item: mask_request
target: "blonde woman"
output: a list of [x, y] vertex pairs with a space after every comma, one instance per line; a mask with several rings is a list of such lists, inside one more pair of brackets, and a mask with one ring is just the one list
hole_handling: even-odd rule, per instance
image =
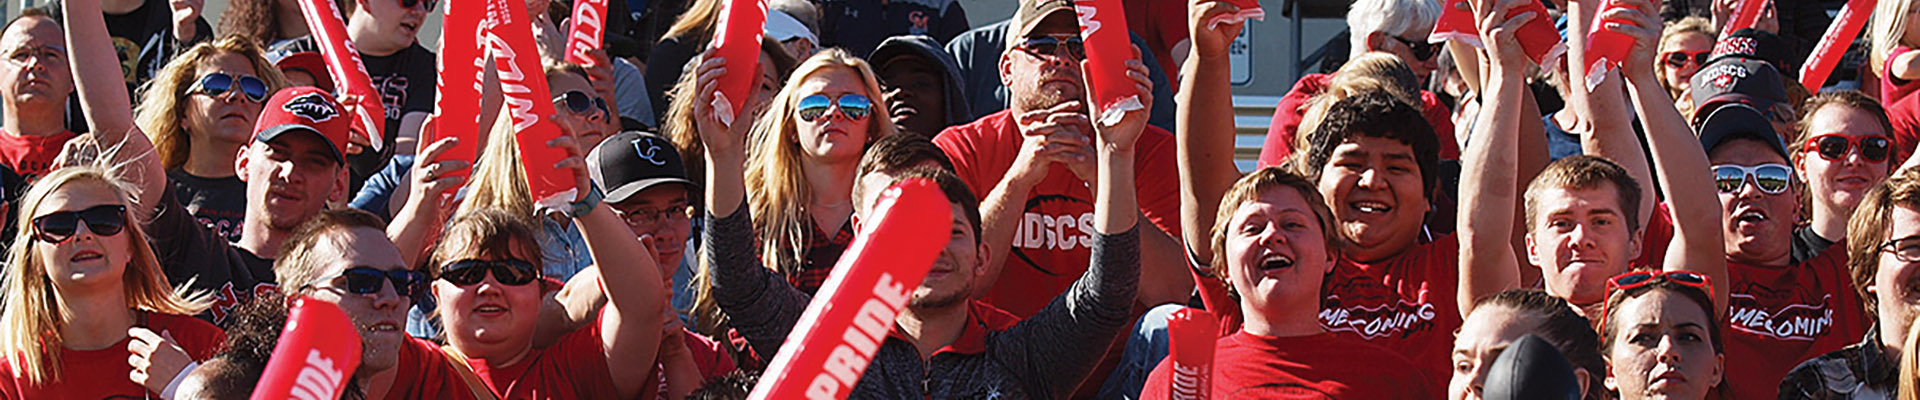
[[235, 161], [239, 150], [252, 139], [255, 119], [261, 113], [263, 102], [286, 83], [281, 72], [265, 60], [260, 49], [250, 41], [234, 36], [222, 40], [195, 45], [161, 69], [144, 87], [135, 114], [136, 122], [151, 138], [178, 197], [189, 212], [229, 241], [239, 241], [245, 209], [245, 183], [236, 176]]
[[1910, 23], [1914, 13], [1920, 12], [1920, 8], [1915, 7], [1915, 0], [1888, 0], [1879, 2], [1874, 10], [1869, 33], [1872, 39], [1869, 55], [1869, 65], [1880, 82], [1881, 93], [1879, 99], [1884, 104], [1894, 104], [1920, 87], [1920, 64], [1920, 53], [1911, 53], [1912, 48], [1920, 45], [1920, 27]]
[[36, 182], [19, 202], [21, 213], [6, 258], [4, 280], [5, 311], [0, 313], [0, 354], [0, 399], [66, 398], [138, 398], [171, 395], [162, 392], [195, 361], [209, 358], [223, 341], [222, 331], [210, 324], [190, 316], [208, 307], [205, 296], [184, 297], [170, 287], [138, 224], [129, 222], [130, 186], [95, 166], [61, 168]]
[[1663, 28], [1655, 60], [1659, 65], [1654, 69], [1656, 76], [1674, 99], [1691, 99], [1686, 96], [1692, 77], [1704, 66], [1714, 47], [1716, 38], [1710, 22], [1703, 17], [1690, 17], [1668, 24]]

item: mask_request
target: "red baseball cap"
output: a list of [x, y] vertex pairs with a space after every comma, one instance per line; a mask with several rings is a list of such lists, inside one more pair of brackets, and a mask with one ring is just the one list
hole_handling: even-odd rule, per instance
[[309, 74], [315, 82], [315, 86], [328, 91], [334, 90], [334, 83], [328, 70], [326, 62], [320, 53], [312, 51], [300, 51], [281, 55], [273, 61], [276, 67], [284, 72], [300, 71]]
[[312, 87], [294, 87], [280, 90], [266, 103], [256, 123], [254, 140], [262, 142], [271, 141], [288, 132], [309, 132], [317, 135], [335, 150], [332, 154], [337, 162], [346, 163], [344, 158], [351, 133], [351, 119], [342, 106], [328, 92]]

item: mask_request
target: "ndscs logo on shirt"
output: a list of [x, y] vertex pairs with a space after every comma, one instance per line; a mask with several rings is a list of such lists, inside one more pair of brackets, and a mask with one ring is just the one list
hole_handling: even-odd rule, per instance
[[1094, 214], [1090, 212], [1073, 215], [1051, 215], [1027, 211], [1018, 225], [1013, 246], [1024, 249], [1059, 250], [1091, 249], [1095, 233], [1093, 222]]

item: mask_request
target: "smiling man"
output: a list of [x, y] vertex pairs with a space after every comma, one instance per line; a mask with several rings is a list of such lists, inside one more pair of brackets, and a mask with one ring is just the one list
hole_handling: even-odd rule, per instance
[[1899, 357], [1906, 349], [1906, 338], [1920, 305], [1920, 232], [1920, 171], [1907, 169], [1866, 193], [1853, 215], [1854, 220], [1848, 231], [1851, 280], [1868, 316], [1873, 317], [1874, 327], [1857, 343], [1807, 361], [1794, 368], [1779, 386], [1781, 399], [1866, 398], [1894, 398], [1899, 381]]

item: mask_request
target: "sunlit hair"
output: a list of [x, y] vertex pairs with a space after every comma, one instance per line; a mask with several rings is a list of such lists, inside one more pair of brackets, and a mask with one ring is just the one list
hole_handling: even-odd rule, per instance
[[[1374, 33], [1385, 35], [1403, 35], [1410, 31], [1425, 31], [1434, 26], [1441, 12], [1439, 2], [1424, 0], [1360, 0], [1352, 3], [1346, 15], [1346, 21], [1351, 34], [1351, 55], [1356, 57], [1369, 49], [1369, 37]], [[1407, 39], [1425, 41], [1427, 35], [1421, 34]]]
[[1616, 193], [1616, 202], [1622, 219], [1630, 232], [1639, 232], [1641, 223], [1638, 217], [1643, 188], [1625, 169], [1605, 158], [1586, 155], [1573, 155], [1550, 163], [1526, 188], [1523, 201], [1525, 216], [1526, 232], [1531, 233], [1536, 227], [1543, 211], [1540, 196], [1550, 189], [1579, 190], [1593, 190], [1601, 188], [1603, 184], [1612, 184]]
[[[817, 54], [801, 64], [771, 101], [768, 111], [755, 121], [748, 139], [748, 154], [744, 178], [762, 262], [777, 272], [790, 277], [798, 274], [803, 263], [807, 231], [811, 221], [807, 207], [817, 196], [850, 197], [851, 193], [814, 193], [803, 172], [804, 154], [798, 142], [798, 102], [807, 94], [801, 91], [802, 81], [831, 69], [849, 69], [858, 76], [865, 95], [876, 100], [881, 92], [875, 75], [865, 61], [841, 49], [830, 48]], [[896, 130], [885, 107], [876, 106], [868, 117], [867, 143], [895, 134]], [[820, 227], [829, 231], [836, 227]]]
[[[219, 17], [214, 31], [220, 34], [222, 39], [229, 37], [241, 37], [257, 46], [264, 48], [284, 39], [294, 39], [294, 37], [281, 37], [281, 26], [278, 16], [284, 13], [298, 15], [302, 12], [297, 6], [286, 9], [281, 8], [281, 0], [233, 0], [228, 3], [228, 7]], [[346, 7], [354, 1], [332, 0], [335, 8], [350, 14], [352, 10]]]
[[1233, 286], [1230, 282], [1226, 243], [1234, 217], [1241, 207], [1258, 200], [1262, 194], [1271, 190], [1289, 189], [1299, 193], [1318, 220], [1318, 227], [1330, 255], [1339, 253], [1332, 244], [1337, 243], [1337, 232], [1334, 228], [1335, 220], [1323, 197], [1314, 184], [1305, 178], [1278, 167], [1267, 167], [1255, 171], [1236, 181], [1222, 197], [1214, 225], [1210, 229], [1210, 247], [1213, 251], [1212, 272], [1215, 277], [1227, 283], [1226, 287], [1232, 290]]
[[1508, 308], [1523, 316], [1537, 319], [1540, 325], [1528, 333], [1548, 342], [1561, 352], [1575, 368], [1585, 369], [1588, 373], [1587, 390], [1583, 398], [1592, 400], [1609, 399], [1608, 391], [1603, 382], [1608, 371], [1606, 362], [1601, 352], [1603, 345], [1599, 336], [1594, 332], [1588, 319], [1578, 314], [1565, 300], [1540, 290], [1524, 289], [1513, 289], [1504, 291], [1478, 300], [1472, 309], [1475, 314], [1496, 306]]
[[1884, 69], [1887, 60], [1896, 47], [1920, 45], [1915, 43], [1904, 43], [1903, 39], [1909, 22], [1907, 17], [1912, 5], [1912, 1], [1882, 0], [1874, 8], [1867, 34], [1871, 39], [1869, 51], [1869, 66], [1876, 76], [1884, 78], [1887, 73]]
[[1913, 400], [1920, 399], [1920, 324], [1911, 324], [1904, 340], [1905, 345], [1902, 350], [1897, 378], [1899, 382], [1897, 389], [1898, 398], [1902, 400]]
[[1857, 295], [1861, 297], [1868, 316], [1877, 315], [1878, 297], [1866, 290], [1876, 283], [1876, 275], [1880, 267], [1883, 246], [1889, 241], [1897, 238], [1890, 237], [1893, 226], [1893, 213], [1896, 207], [1904, 207], [1913, 210], [1920, 210], [1920, 170], [1910, 168], [1897, 172], [1882, 183], [1871, 188], [1853, 211], [1848, 223], [1846, 247], [1851, 278]]
[[191, 134], [207, 135], [212, 133], [188, 133], [188, 91], [200, 77], [200, 67], [211, 67], [217, 57], [227, 54], [236, 54], [245, 58], [254, 70], [253, 74], [268, 85], [268, 98], [277, 90], [287, 85], [283, 74], [262, 56], [262, 50], [251, 41], [238, 37], [230, 37], [219, 40], [197, 44], [174, 58], [140, 89], [140, 102], [136, 108], [136, 122], [151, 139], [166, 170], [181, 169], [192, 158]]
[[341, 249], [338, 235], [353, 229], [364, 228], [382, 232], [384, 237], [385, 224], [379, 217], [365, 211], [349, 208], [321, 211], [312, 219], [302, 225], [286, 238], [274, 262], [273, 268], [282, 291], [299, 291], [318, 280], [329, 265], [339, 260], [322, 258], [316, 254], [323, 240]]
[[454, 213], [455, 218], [480, 210], [504, 210], [515, 215], [531, 216], [536, 212], [530, 195], [531, 189], [521, 161], [519, 148], [510, 114], [503, 109], [498, 115], [485, 147], [473, 166], [465, 198]]
[[[1666, 24], [1663, 29], [1658, 44], [1657, 55], [1676, 50], [1682, 40], [1690, 34], [1702, 35], [1711, 43], [1716, 41], [1717, 34], [1713, 31], [1711, 22], [1705, 18], [1694, 16], [1690, 16], [1677, 21]], [[1682, 88], [1667, 86], [1669, 81], [1666, 70], [1659, 65], [1665, 61], [1657, 58], [1652, 61], [1656, 64], [1654, 70], [1658, 80], [1671, 95], [1679, 97]], [[1705, 64], [1699, 67], [1705, 68]]]
[[[694, 71], [704, 59], [696, 55], [687, 64], [677, 84], [668, 93], [668, 108], [662, 120], [662, 133], [676, 148], [682, 157], [688, 172], [688, 179], [698, 182], [703, 181], [705, 173], [704, 145], [696, 128], [695, 101], [699, 96], [691, 92], [696, 85], [697, 77]], [[796, 62], [777, 41], [762, 41], [760, 54], [770, 60], [777, 79], [783, 79], [792, 73]], [[742, 114], [742, 120], [755, 119], [765, 111], [766, 104]], [[760, 64], [757, 68], [768, 68], [766, 64]], [[773, 84], [777, 85], [781, 83], [777, 80]]]
[[691, 4], [686, 8], [661, 37], [663, 39], [675, 39], [683, 43], [693, 45], [703, 44], [708, 42], [717, 29], [724, 0], [693, 0]]
[[[1297, 132], [1309, 132], [1319, 125], [1332, 105], [1342, 99], [1363, 93], [1383, 93], [1419, 110], [1424, 107], [1419, 80], [1403, 61], [1389, 53], [1376, 51], [1365, 53], [1345, 64], [1332, 75], [1327, 87], [1323, 92], [1308, 99]], [[1296, 134], [1294, 149], [1304, 149], [1310, 147], [1306, 134]]]
[[[0, 349], [19, 374], [36, 384], [59, 381], [60, 351], [68, 321], [78, 318], [62, 306], [48, 273], [46, 262], [36, 249], [32, 220], [44, 201], [56, 192], [80, 185], [92, 185], [109, 189], [113, 194], [115, 203], [133, 208], [137, 206], [130, 196], [136, 189], [103, 166], [84, 165], [60, 168], [41, 178], [28, 189], [18, 203], [20, 215], [14, 223], [15, 233], [7, 250], [6, 271], [3, 276], [5, 312], [0, 313], [0, 326], [6, 327], [0, 334]], [[120, 284], [123, 289], [128, 308], [145, 312], [194, 316], [212, 304], [208, 293], [188, 293], [189, 283], [182, 283], [179, 289], [172, 288], [138, 221], [131, 212], [121, 234], [127, 238], [129, 256]]]

